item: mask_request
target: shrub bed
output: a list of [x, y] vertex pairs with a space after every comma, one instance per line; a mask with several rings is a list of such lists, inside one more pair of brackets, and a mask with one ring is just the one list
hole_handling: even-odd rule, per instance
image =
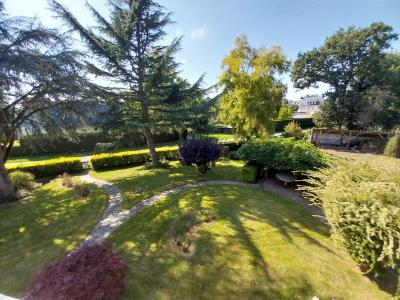
[[270, 138], [266, 139], [254, 139], [249, 141], [240, 148], [237, 153], [238, 158], [248, 162], [264, 165], [271, 169], [282, 171], [304, 172], [305, 171], [319, 168], [326, 165], [327, 157], [320, 150], [310, 143], [303, 141], [298, 141], [292, 138]]
[[96, 245], [94, 246], [85, 246], [70, 255], [65, 257], [43, 269], [35, 276], [30, 290], [24, 299], [32, 300], [37, 299], [68, 299], [73, 300], [88, 299], [92, 299], [96, 300], [105, 299], [115, 300], [120, 298], [126, 283], [126, 279], [127, 265], [123, 258], [115, 253], [108, 247], [104, 245]]
[[309, 177], [306, 181], [307, 184], [301, 187], [306, 196], [322, 208], [330, 225], [333, 239], [345, 248], [366, 273], [379, 270], [383, 267], [398, 269], [400, 264], [400, 170], [389, 161], [385, 163], [379, 160], [379, 164], [372, 162], [365, 163], [337, 162], [329, 168], [310, 172]]
[[37, 178], [47, 177], [51, 176], [60, 175], [66, 173], [77, 173], [82, 171], [83, 167], [80, 158], [58, 158], [44, 161], [27, 163], [19, 164], [8, 165], [7, 168], [8, 172], [19, 171], [27, 172], [33, 174]]
[[[150, 155], [148, 150], [139, 150], [135, 151], [129, 151], [113, 153], [108, 153], [93, 155], [90, 160], [90, 163], [93, 169], [96, 170], [134, 165], [139, 164], [143, 164], [148, 161], [150, 161]], [[173, 147], [168, 147], [158, 148], [157, 152], [160, 158], [163, 158], [169, 160], [175, 160], [179, 159], [178, 148], [177, 146]]]

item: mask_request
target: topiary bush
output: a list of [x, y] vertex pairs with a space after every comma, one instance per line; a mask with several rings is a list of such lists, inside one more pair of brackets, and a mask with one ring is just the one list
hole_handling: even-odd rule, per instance
[[310, 172], [305, 184], [300, 188], [308, 198], [322, 208], [331, 227], [332, 238], [345, 248], [366, 273], [377, 272], [383, 267], [398, 269], [400, 260], [400, 170], [390, 162], [384, 163], [379, 160], [379, 164], [371, 162], [367, 163], [336, 162], [329, 168]]
[[179, 148], [180, 160], [183, 165], [195, 165], [200, 173], [205, 174], [209, 170], [210, 166], [215, 164], [215, 162], [219, 159], [221, 151], [220, 147], [218, 146], [217, 139], [206, 137], [201, 137], [199, 138], [189, 139], [182, 144]]
[[304, 136], [302, 129], [298, 123], [294, 121], [293, 121], [289, 123], [284, 127], [284, 131], [286, 135], [286, 136], [295, 138], [296, 139], [302, 139]]
[[51, 176], [60, 175], [66, 173], [77, 173], [82, 171], [83, 167], [80, 158], [58, 158], [44, 161], [34, 162], [21, 164], [17, 164], [11, 165], [6, 167], [9, 172], [19, 171], [28, 172], [32, 174], [37, 178], [47, 177]]
[[389, 140], [384, 150], [384, 155], [387, 156], [391, 157], [400, 158], [400, 134], [397, 134], [392, 137]]
[[117, 299], [121, 296], [126, 283], [127, 265], [123, 258], [112, 251], [108, 246], [102, 245], [95, 245], [93, 246], [84, 246], [75, 252], [49, 265], [35, 275], [30, 289], [24, 299], [31, 300], [43, 299], [72, 300], [92, 299], [93, 300], [113, 300]]
[[273, 169], [283, 171], [303, 172], [325, 166], [327, 162], [327, 156], [323, 154], [320, 150], [313, 145], [305, 141], [299, 141], [292, 138], [268, 138], [266, 139], [254, 139], [249, 141], [240, 148], [237, 153], [238, 158], [248, 162], [267, 166], [269, 169]]
[[259, 176], [260, 170], [260, 165], [252, 163], [249, 163], [242, 167], [242, 179], [243, 181], [252, 183], [256, 182]]

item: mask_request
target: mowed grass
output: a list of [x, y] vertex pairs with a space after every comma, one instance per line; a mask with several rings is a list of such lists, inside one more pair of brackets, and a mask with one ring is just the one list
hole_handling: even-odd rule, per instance
[[[272, 193], [250, 188], [215, 185], [197, 188], [167, 197], [157, 204], [148, 208], [124, 224], [112, 234], [108, 240], [114, 249], [129, 262], [128, 281], [123, 299], [310, 299], [314, 296], [324, 299], [391, 299], [390, 295], [382, 291], [373, 283], [363, 276], [352, 259], [332, 243], [329, 237], [329, 229], [300, 206]], [[207, 209], [213, 211], [217, 216], [216, 220], [200, 227], [196, 234], [195, 251], [192, 257], [183, 257], [171, 250], [166, 239], [166, 232], [173, 222], [186, 212], [199, 209]]]
[[170, 162], [170, 167], [163, 169], [152, 169], [146, 170], [143, 166], [139, 166], [130, 168], [96, 172], [92, 170], [91, 175], [96, 178], [114, 183], [122, 190], [124, 199], [123, 209], [127, 209], [136, 203], [155, 195], [160, 192], [167, 190], [174, 187], [198, 181], [211, 180], [241, 180], [241, 170], [244, 164], [242, 161], [226, 160], [216, 162], [216, 166], [211, 168], [205, 175], [199, 174], [195, 168], [181, 165], [178, 161]]
[[100, 218], [108, 199], [106, 194], [102, 189], [92, 186], [91, 196], [86, 198], [80, 198], [73, 189], [64, 188], [58, 180], [44, 185], [33, 192], [31, 196], [18, 202], [0, 205], [0, 292], [8, 295], [21, 297], [29, 286], [32, 275], [47, 264], [65, 255], [75, 248], [88, 234]]

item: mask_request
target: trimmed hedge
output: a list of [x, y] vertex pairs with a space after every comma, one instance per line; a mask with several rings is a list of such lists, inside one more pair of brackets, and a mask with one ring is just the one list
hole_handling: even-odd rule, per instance
[[[108, 153], [93, 155], [90, 160], [90, 164], [94, 170], [97, 170], [109, 168], [114, 168], [127, 166], [141, 164], [150, 161], [150, 155], [148, 150], [139, 150], [135, 151], [129, 151], [113, 153]], [[168, 160], [179, 160], [178, 146], [168, 147], [157, 148], [156, 150], [160, 158], [164, 158]]]
[[282, 132], [284, 131], [284, 127], [293, 121], [294, 121], [299, 124], [299, 125], [302, 129], [306, 129], [315, 127], [315, 123], [314, 123], [312, 118], [306, 118], [304, 119], [297, 119], [283, 120], [279, 120], [275, 121], [275, 132]]
[[260, 169], [260, 165], [256, 164], [248, 163], [250, 164], [246, 164], [242, 169], [242, 179], [244, 182], [248, 182], [253, 183], [257, 181], [259, 175]]
[[220, 147], [227, 146], [228, 146], [230, 151], [237, 151], [243, 144], [243, 142], [239, 141], [233, 141], [229, 142], [219, 142], [218, 145], [222, 146]]
[[[96, 147], [97, 144], [116, 143], [115, 136], [98, 131], [92, 132], [78, 132], [74, 133], [73, 137], [61, 136], [53, 136], [46, 134], [39, 134], [27, 136], [23, 136], [19, 138], [20, 146], [16, 145], [12, 148], [11, 157], [20, 156], [42, 154], [57, 154], [78, 152], [93, 151]], [[136, 133], [130, 133], [121, 139], [116, 146], [120, 148], [129, 147], [140, 145], [145, 145], [146, 141], [143, 135]], [[178, 135], [175, 133], [168, 134], [166, 133], [154, 134], [154, 143], [160, 143], [178, 140]]]
[[80, 158], [58, 158], [44, 161], [18, 164], [9, 165], [6, 167], [9, 172], [17, 171], [27, 172], [33, 174], [35, 178], [39, 178], [60, 175], [64, 173], [77, 173], [83, 171], [83, 166]]
[[240, 148], [237, 153], [238, 158], [247, 162], [264, 165], [271, 169], [282, 171], [302, 172], [322, 167], [326, 165], [327, 161], [327, 156], [322, 153], [318, 148], [308, 142], [296, 140], [292, 138], [269, 138], [265, 139], [254, 139], [249, 141]]

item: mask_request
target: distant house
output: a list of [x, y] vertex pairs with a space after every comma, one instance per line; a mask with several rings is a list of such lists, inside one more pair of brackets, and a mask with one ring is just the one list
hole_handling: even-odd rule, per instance
[[306, 96], [301, 98], [299, 102], [299, 107], [298, 111], [293, 114], [293, 118], [295, 119], [306, 118], [312, 118], [312, 116], [315, 112], [319, 111], [320, 106], [324, 101], [323, 97], [319, 95], [308, 95]]

